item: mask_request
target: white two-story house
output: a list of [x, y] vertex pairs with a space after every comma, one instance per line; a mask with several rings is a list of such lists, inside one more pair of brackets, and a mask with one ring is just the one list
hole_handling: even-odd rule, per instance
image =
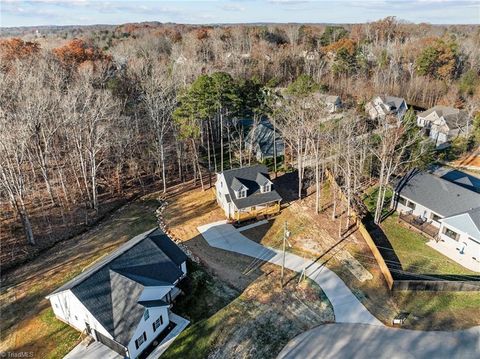
[[282, 199], [278, 193], [273, 187], [273, 183], [270, 179], [267, 167], [263, 165], [256, 165], [254, 166], [246, 167], [229, 170], [217, 174], [217, 180], [215, 186], [217, 203], [224, 211], [227, 218], [231, 220], [239, 221], [274, 214], [280, 212], [280, 203]]
[[456, 137], [461, 136], [465, 136], [469, 134], [472, 126], [471, 121], [467, 113], [464, 111], [450, 107], [444, 106], [434, 106], [434, 107], [417, 115], [417, 125], [422, 128], [424, 128], [425, 134], [427, 136], [433, 141], [436, 147], [443, 147]]
[[186, 264], [187, 256], [169, 237], [159, 230], [155, 229], [132, 239], [82, 273], [47, 296], [57, 318], [96, 340], [126, 358], [135, 358], [166, 330], [170, 323], [170, 308], [175, 297], [181, 292], [177, 287], [180, 280], [185, 277], [187, 270]]
[[385, 119], [387, 115], [391, 115], [396, 116], [399, 121], [401, 121], [408, 109], [405, 99], [397, 97], [391, 96], [376, 96], [373, 100], [369, 102], [365, 105], [365, 109], [367, 113], [372, 120]]

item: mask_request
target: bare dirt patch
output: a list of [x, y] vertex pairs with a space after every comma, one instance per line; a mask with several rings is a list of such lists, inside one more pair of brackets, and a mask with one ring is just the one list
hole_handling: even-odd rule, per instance
[[308, 279], [298, 284], [296, 273], [286, 270], [287, 284], [283, 289], [280, 285], [280, 269], [276, 266], [267, 264], [262, 267], [265, 273], [251, 284], [239, 297], [210, 317], [193, 325], [185, 330], [165, 354], [166, 358], [251, 358], [274, 358], [288, 341], [297, 335], [320, 324], [333, 321], [333, 311], [330, 304], [319, 287]]

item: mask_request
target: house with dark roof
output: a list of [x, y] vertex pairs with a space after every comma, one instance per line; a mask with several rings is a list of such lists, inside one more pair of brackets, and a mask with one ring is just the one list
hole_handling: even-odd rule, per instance
[[472, 125], [471, 120], [466, 111], [464, 111], [450, 107], [437, 105], [417, 115], [417, 125], [424, 129], [425, 135], [429, 137], [434, 142], [436, 146], [441, 148], [446, 146], [450, 141], [459, 136], [465, 136], [470, 133]]
[[215, 186], [217, 203], [224, 210], [226, 217], [230, 220], [240, 221], [248, 219], [262, 217], [278, 213], [280, 210], [280, 203], [282, 198], [274, 188], [269, 176], [267, 167], [263, 165], [256, 165], [252, 166], [228, 170], [217, 174], [217, 178]]
[[385, 119], [387, 115], [392, 115], [396, 117], [400, 122], [403, 118], [403, 117], [407, 111], [408, 107], [405, 99], [393, 96], [382, 95], [376, 97], [365, 105], [365, 109], [369, 116], [372, 120]]
[[186, 275], [187, 270], [186, 265], [187, 256], [169, 237], [157, 228], [132, 239], [47, 296], [57, 318], [105, 345], [125, 358], [135, 358], [166, 330], [170, 323], [172, 301], [181, 292], [177, 285]]
[[414, 217], [417, 224], [421, 225], [427, 224], [438, 229], [434, 239], [452, 245], [449, 247], [477, 260], [480, 260], [480, 194], [479, 181], [469, 180], [467, 186], [462, 181], [458, 184], [457, 179], [466, 179], [470, 176], [461, 176], [461, 171], [456, 171], [455, 175], [449, 176], [447, 171], [441, 171], [437, 170], [432, 173], [424, 172], [414, 169], [405, 175], [397, 184], [394, 191], [395, 195], [392, 204], [396, 210], [402, 214], [407, 214]]
[[270, 121], [264, 119], [257, 124], [252, 126], [245, 139], [246, 148], [250, 150], [256, 157], [257, 161], [261, 162], [268, 158], [272, 158], [275, 156], [283, 156], [285, 145], [282, 137], [278, 130], [276, 130]]

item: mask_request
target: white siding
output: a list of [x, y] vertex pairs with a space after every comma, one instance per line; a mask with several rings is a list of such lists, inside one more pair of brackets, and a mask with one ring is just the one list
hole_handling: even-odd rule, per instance
[[92, 315], [87, 309], [70, 290], [67, 290], [54, 295], [49, 298], [51, 305], [56, 316], [68, 323], [73, 327], [80, 331], [84, 331], [86, 327], [85, 322], [89, 323], [92, 331], [95, 329], [109, 338], [113, 338], [105, 329]]
[[[457, 244], [457, 248], [461, 249], [464, 248], [464, 255], [471, 256], [480, 259], [480, 240], [471, 236], [464, 232], [452, 226], [446, 225], [442, 223], [439, 236], [444, 241]], [[447, 228], [459, 234], [458, 240], [453, 239], [444, 234], [444, 228]]]
[[[149, 317], [146, 321], [142, 316], [128, 346], [128, 353], [130, 358], [135, 358], [165, 329], [169, 322], [169, 314], [168, 307], [156, 307], [152, 308], [148, 308], [149, 312]], [[135, 345], [135, 340], [142, 335], [143, 332], [145, 332], [147, 338], [145, 342], [137, 349]], [[160, 316], [161, 314], [163, 318], [163, 325], [158, 328], [154, 333], [153, 328], [153, 324]]]
[[[432, 214], [438, 214], [432, 211], [428, 208], [417, 203], [413, 201], [409, 200], [411, 202], [415, 204], [415, 208], [413, 210], [410, 208], [399, 203], [397, 205], [397, 211], [404, 213], [410, 213], [415, 216], [419, 216], [425, 218], [426, 218], [427, 222], [431, 222], [432, 225], [438, 228], [440, 228], [440, 223], [432, 220]], [[405, 199], [406, 197], [401, 196]]]
[[228, 190], [225, 179], [223, 175], [224, 174], [217, 174], [217, 180], [215, 184], [215, 186], [217, 202], [222, 209], [223, 209], [226, 216], [229, 217], [231, 212], [231, 203], [228, 203], [225, 196], [228, 194]]
[[216, 196], [217, 202], [219, 206], [223, 209], [226, 217], [231, 218], [236, 210], [232, 201], [227, 202], [226, 195], [229, 194], [226, 182], [223, 174], [217, 174], [217, 180], [215, 184]]
[[138, 299], [138, 301], [158, 300], [166, 296], [170, 291], [173, 287], [174, 286], [153, 286], [149, 287], [145, 287], [142, 293]]

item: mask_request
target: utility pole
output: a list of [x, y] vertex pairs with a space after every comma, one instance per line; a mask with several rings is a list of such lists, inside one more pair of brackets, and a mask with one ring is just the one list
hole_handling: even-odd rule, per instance
[[[288, 230], [288, 223], [286, 220], [284, 226], [283, 245], [283, 257], [281, 271], [281, 286], [283, 289], [284, 285], [284, 269], [285, 265], [286, 249], [286, 244], [288, 241], [288, 237], [290, 236], [290, 232]], [[290, 243], [288, 243], [290, 247], [291, 247]]]

